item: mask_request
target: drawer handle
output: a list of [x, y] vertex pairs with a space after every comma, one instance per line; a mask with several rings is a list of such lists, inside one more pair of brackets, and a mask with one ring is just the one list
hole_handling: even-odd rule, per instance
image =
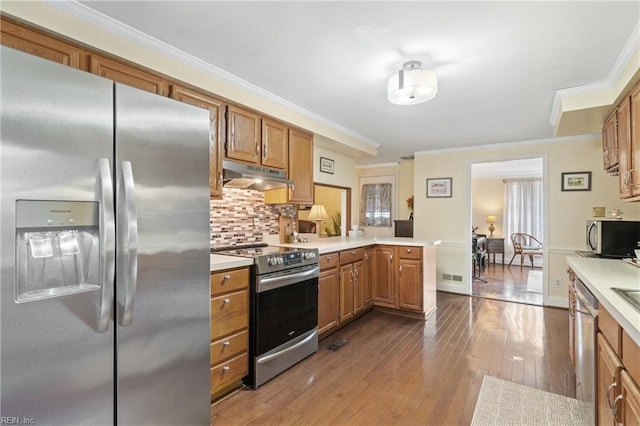
[[612, 408], [613, 410], [613, 404], [611, 400], [612, 393], [611, 392], [617, 387], [617, 383], [614, 381], [609, 387], [607, 391], [606, 396], [607, 402], [611, 410]]
[[413, 251], [411, 249], [407, 249], [407, 253], [411, 253]]
[[226, 282], [227, 281], [231, 279], [231, 276], [228, 274], [227, 274], [223, 276], [223, 278]]
[[228, 366], [223, 366], [222, 370], [224, 374], [225, 373], [226, 373], [230, 371], [230, 367]]
[[229, 298], [225, 298], [224, 300], [223, 298], [223, 304], [228, 304], [230, 303], [230, 299]]
[[228, 347], [230, 346], [230, 342], [229, 341], [225, 341], [222, 343], [223, 347]]
[[614, 421], [617, 422], [618, 422], [618, 403], [623, 400], [623, 395], [621, 394], [617, 396], [612, 405], [613, 405], [612, 413], [614, 417]]

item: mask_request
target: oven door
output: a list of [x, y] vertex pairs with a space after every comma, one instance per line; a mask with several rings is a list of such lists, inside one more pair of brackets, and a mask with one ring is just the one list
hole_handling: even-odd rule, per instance
[[318, 302], [318, 283], [319, 267], [315, 265], [310, 267], [295, 268], [277, 273], [258, 276], [255, 289], [253, 310], [254, 342], [254, 356], [259, 356], [308, 332], [317, 328]]

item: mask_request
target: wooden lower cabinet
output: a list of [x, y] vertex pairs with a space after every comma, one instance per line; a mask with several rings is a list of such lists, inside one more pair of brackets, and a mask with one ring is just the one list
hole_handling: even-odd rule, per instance
[[620, 374], [622, 367], [622, 363], [602, 334], [598, 332], [597, 343], [597, 376], [596, 405], [597, 425], [616, 425], [613, 408], [612, 407], [613, 401], [619, 392]]
[[320, 258], [320, 272], [318, 282], [318, 331], [321, 336], [329, 332], [338, 326], [338, 318], [340, 307], [340, 275], [338, 267], [339, 263], [338, 258], [338, 253], [334, 254], [322, 255]]
[[626, 370], [621, 370], [621, 401], [620, 416], [619, 416], [622, 425], [633, 425], [635, 426], [640, 425], [640, 389], [631, 376]]
[[223, 395], [230, 390], [240, 386], [242, 378], [248, 374], [248, 336], [249, 314], [249, 269], [245, 267], [211, 273], [211, 342], [210, 349], [211, 371], [211, 399], [213, 400]]
[[365, 247], [364, 254], [364, 286], [363, 284], [364, 292], [364, 303], [365, 309], [373, 306], [374, 296], [375, 265], [375, 259], [374, 246]]
[[377, 246], [375, 253], [375, 290], [374, 301], [375, 305], [390, 308], [418, 312], [423, 312], [423, 263], [422, 248], [410, 246]]
[[353, 264], [348, 264], [340, 267], [340, 297], [339, 324], [345, 323], [353, 318], [355, 314], [355, 282], [356, 278]]

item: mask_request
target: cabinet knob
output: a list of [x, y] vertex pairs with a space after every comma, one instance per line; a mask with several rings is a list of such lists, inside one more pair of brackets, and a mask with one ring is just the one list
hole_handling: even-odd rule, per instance
[[230, 371], [230, 367], [228, 366], [223, 366], [222, 370], [224, 374], [225, 373], [226, 373]]
[[412, 253], [412, 250], [411, 249], [407, 249], [407, 253]]
[[223, 298], [223, 304], [228, 304], [230, 303], [230, 299], [229, 298], [225, 298], [224, 300]]
[[231, 276], [228, 274], [227, 274], [223, 276], [223, 280], [227, 281], [231, 279]]
[[225, 341], [222, 343], [223, 347], [228, 347], [230, 346], [230, 342], [229, 341]]

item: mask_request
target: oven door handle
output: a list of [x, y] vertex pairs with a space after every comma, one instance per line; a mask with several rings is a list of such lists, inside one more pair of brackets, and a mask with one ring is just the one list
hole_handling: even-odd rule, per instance
[[276, 353], [268, 355], [263, 357], [257, 358], [257, 364], [263, 364], [268, 362], [283, 355], [304, 345], [315, 338], [317, 338], [318, 333], [317, 328], [314, 332], [304, 339], [294, 345], [284, 349]]
[[309, 279], [317, 278], [319, 275], [319, 266], [314, 267], [314, 268], [300, 272], [293, 273], [274, 277], [269, 277], [259, 278], [257, 288], [258, 293], [278, 288], [297, 283]]

